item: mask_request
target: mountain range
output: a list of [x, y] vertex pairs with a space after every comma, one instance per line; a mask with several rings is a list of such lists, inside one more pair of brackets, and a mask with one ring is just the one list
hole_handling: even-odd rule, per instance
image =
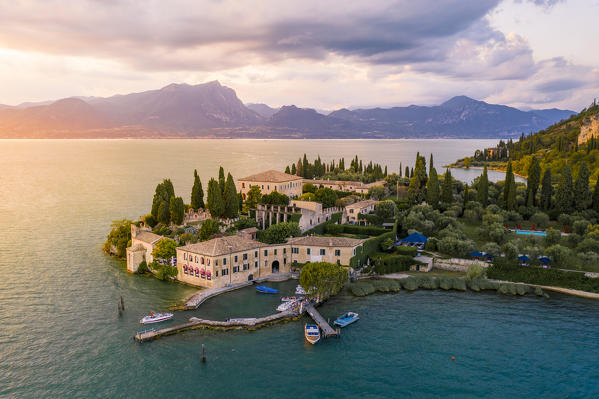
[[339, 109], [326, 115], [310, 108], [299, 108], [293, 105], [274, 108], [264, 104], [244, 104], [232, 89], [214, 81], [199, 85], [171, 84], [161, 89], [108, 97], [73, 97], [51, 102], [26, 103], [16, 106], [0, 105], [0, 138], [148, 138], [153, 137], [176, 138], [216, 137], [225, 138], [507, 138], [538, 131], [572, 115], [573, 111], [554, 109], [524, 111], [507, 106], [490, 104], [463, 96], [457, 96], [437, 106], [418, 106], [360, 109]]

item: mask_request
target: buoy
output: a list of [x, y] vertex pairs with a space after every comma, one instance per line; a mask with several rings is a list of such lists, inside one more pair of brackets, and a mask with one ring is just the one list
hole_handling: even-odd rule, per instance
[[205, 363], [206, 361], [205, 347], [203, 343], [202, 345], [202, 362]]
[[455, 358], [453, 355], [451, 358], [452, 361], [456, 359]]

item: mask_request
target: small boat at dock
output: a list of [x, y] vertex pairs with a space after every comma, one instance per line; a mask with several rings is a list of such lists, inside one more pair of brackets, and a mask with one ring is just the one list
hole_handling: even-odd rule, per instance
[[340, 316], [335, 320], [334, 325], [341, 327], [344, 327], [355, 322], [355, 321], [359, 320], [359, 315], [353, 312], [349, 312], [345, 314], [341, 316]]
[[276, 310], [280, 312], [286, 311], [292, 309], [297, 306], [298, 306], [299, 301], [290, 301], [286, 302], [283, 302], [278, 306]]
[[147, 316], [144, 316], [140, 321], [141, 324], [147, 324], [156, 323], [168, 320], [173, 318], [175, 314], [171, 313], [163, 313], [165, 314], [160, 313], [154, 314], [152, 311], [151, 314]]
[[292, 302], [302, 300], [304, 299], [304, 297], [298, 296], [292, 296], [290, 297], [282, 297], [281, 300], [283, 302]]
[[298, 285], [296, 288], [295, 294], [296, 293], [298, 295], [306, 295], [306, 292], [301, 285]]
[[260, 285], [261, 286], [256, 286], [256, 288], [257, 292], [267, 294], [275, 294], [279, 292], [277, 289], [272, 288]]
[[320, 339], [321, 336], [319, 327], [315, 324], [305, 324], [305, 337], [308, 342], [312, 344], [316, 344]]

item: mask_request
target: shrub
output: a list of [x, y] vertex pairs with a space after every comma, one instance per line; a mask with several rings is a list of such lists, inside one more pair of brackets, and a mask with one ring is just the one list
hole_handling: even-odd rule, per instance
[[136, 273], [139, 274], [144, 274], [148, 272], [149, 271], [148, 268], [147, 263], [144, 259], [139, 265]]
[[417, 248], [413, 247], [401, 246], [397, 246], [396, 249], [397, 254], [402, 255], [404, 255], [414, 257], [416, 256], [418, 251]]
[[479, 263], [475, 263], [471, 265], [470, 265], [467, 272], [466, 277], [466, 279], [470, 280], [477, 279], [482, 279], [486, 278], [486, 268], [482, 265]]
[[571, 255], [571, 251], [567, 247], [557, 244], [546, 249], [546, 254], [550, 257], [553, 262], [554, 266], [567, 266], [569, 263]]
[[573, 222], [573, 230], [576, 234], [580, 235], [584, 235], [587, 231], [587, 228], [591, 225], [588, 220], [581, 219]]
[[542, 229], [544, 229], [548, 227], [549, 223], [549, 216], [546, 214], [542, 212], [537, 212], [531, 216], [530, 221], [535, 224], [535, 227]]
[[343, 234], [341, 233], [350, 234], [362, 234], [372, 236], [378, 236], [389, 231], [383, 228], [371, 226], [347, 225], [339, 225], [327, 224], [325, 227], [325, 232], [328, 234]]
[[335, 223], [341, 222], [342, 212], [338, 212], [331, 215], [331, 218], [327, 221], [316, 226], [306, 231], [303, 235], [324, 234], [327, 227], [330, 226], [335, 225]]
[[546, 235], [544, 241], [545, 241], [545, 245], [548, 246], [554, 245], [559, 243], [561, 239], [561, 232], [557, 230], [550, 228], [551, 229], [547, 230]]
[[390, 219], [396, 216], [398, 210], [396, 204], [391, 200], [388, 200], [377, 203], [375, 206], [375, 214], [379, 217], [383, 219]]
[[409, 270], [410, 266], [417, 264], [424, 264], [421, 262], [415, 261], [412, 256], [400, 255], [380, 255], [373, 258], [374, 266], [374, 271], [379, 274], [386, 274]]
[[351, 283], [349, 287], [353, 295], [358, 296], [364, 296], [369, 295], [375, 292], [375, 287], [371, 284], [369, 282], [363, 281], [356, 281], [358, 282]]

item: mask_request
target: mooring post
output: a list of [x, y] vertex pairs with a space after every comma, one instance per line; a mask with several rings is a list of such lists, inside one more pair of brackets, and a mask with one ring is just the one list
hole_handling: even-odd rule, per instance
[[117, 307], [119, 316], [122, 316], [122, 310], [120, 304], [118, 304]]
[[125, 310], [124, 301], [122, 296], [120, 296], [120, 300], [121, 308], [123, 311]]
[[202, 362], [205, 363], [206, 361], [205, 346], [206, 345], [202, 344]]

